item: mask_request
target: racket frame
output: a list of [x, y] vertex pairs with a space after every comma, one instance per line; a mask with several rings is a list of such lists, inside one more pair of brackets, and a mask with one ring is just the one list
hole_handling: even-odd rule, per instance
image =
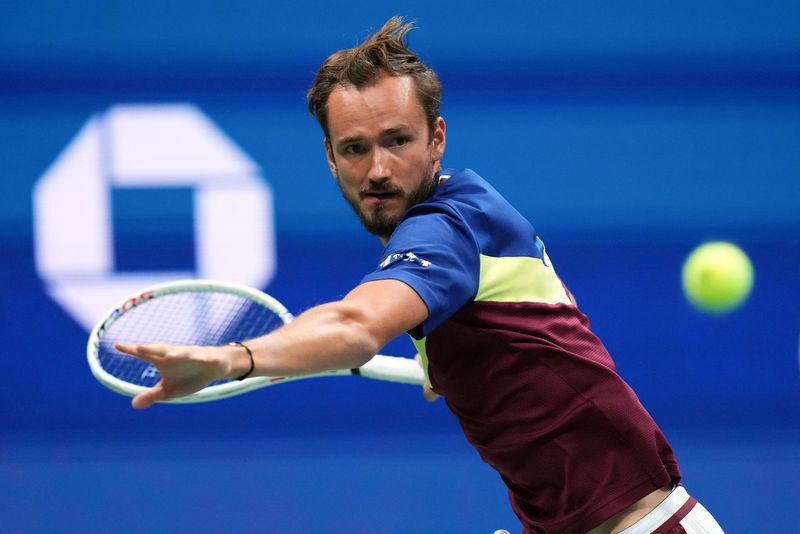
[[[188, 279], [160, 283], [139, 291], [124, 299], [108, 312], [92, 329], [87, 344], [87, 357], [90, 369], [97, 380], [115, 392], [128, 396], [134, 396], [150, 388], [124, 381], [108, 373], [102, 366], [98, 356], [100, 344], [105, 331], [124, 314], [138, 306], [153, 299], [173, 294], [188, 292], [221, 292], [243, 297], [269, 309], [285, 324], [293, 320], [293, 315], [278, 301], [269, 295], [247, 286], [225, 281], [206, 279]], [[190, 395], [165, 401], [171, 403], [186, 403], [210, 401], [244, 393], [264, 386], [263, 380], [270, 377], [254, 377], [239, 381], [231, 381], [210, 386]]]

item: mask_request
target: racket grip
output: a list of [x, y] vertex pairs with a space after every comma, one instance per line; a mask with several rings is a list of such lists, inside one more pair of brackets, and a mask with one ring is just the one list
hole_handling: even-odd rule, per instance
[[357, 370], [357, 374], [372, 379], [417, 385], [423, 385], [426, 381], [425, 375], [419, 364], [413, 359], [398, 357], [380, 355], [376, 355], [372, 359]]

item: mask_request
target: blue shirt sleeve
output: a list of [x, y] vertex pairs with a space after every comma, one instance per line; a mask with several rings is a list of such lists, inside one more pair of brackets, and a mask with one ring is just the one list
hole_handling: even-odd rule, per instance
[[363, 278], [361, 283], [383, 279], [394, 279], [404, 282], [417, 292], [428, 308], [428, 318], [417, 328], [410, 332], [416, 338], [424, 337], [475, 297], [478, 288], [480, 264], [480, 255], [478, 245], [471, 231], [461, 216], [448, 204], [436, 202], [420, 204], [411, 208], [398, 226], [385, 247], [381, 262], [376, 270]]

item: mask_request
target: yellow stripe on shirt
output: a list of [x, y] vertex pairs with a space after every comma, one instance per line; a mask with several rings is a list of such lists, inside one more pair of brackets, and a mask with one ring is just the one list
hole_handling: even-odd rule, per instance
[[426, 350], [426, 336], [418, 340], [411, 337], [411, 339], [421, 359], [422, 367], [424, 371], [427, 383], [430, 385], [430, 379], [428, 375], [428, 360]]
[[552, 267], [545, 264], [542, 260], [531, 257], [495, 257], [480, 255], [480, 274], [478, 291], [474, 301], [513, 302], [534, 302], [552, 304], [563, 303], [567, 304], [571, 303], [566, 291]]

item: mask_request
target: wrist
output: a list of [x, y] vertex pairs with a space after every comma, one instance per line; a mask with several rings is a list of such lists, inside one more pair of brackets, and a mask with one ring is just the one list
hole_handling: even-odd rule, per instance
[[228, 353], [230, 364], [230, 368], [226, 376], [227, 379], [238, 380], [240, 381], [252, 375], [255, 368], [254, 356], [249, 346], [241, 342], [230, 342], [224, 348]]

